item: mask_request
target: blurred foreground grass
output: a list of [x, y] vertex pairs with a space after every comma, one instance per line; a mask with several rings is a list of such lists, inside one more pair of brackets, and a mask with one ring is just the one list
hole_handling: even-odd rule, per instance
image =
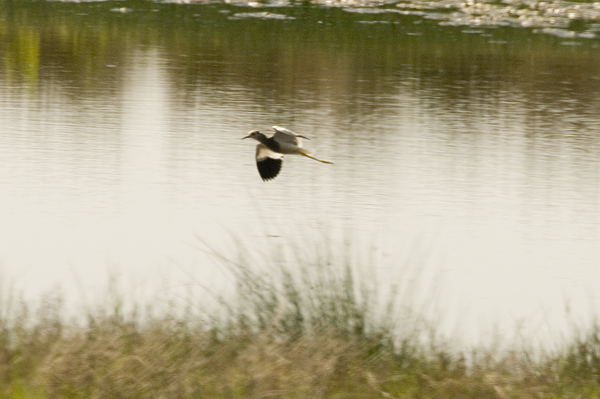
[[234, 293], [215, 295], [217, 305], [194, 304], [186, 310], [172, 304], [170, 309], [156, 311], [128, 303], [118, 293], [93, 310], [86, 310], [85, 320], [67, 320], [61, 295], [50, 293], [35, 307], [26, 303], [10, 292], [3, 292], [0, 307], [0, 398], [347, 398], [588, 398], [600, 396], [600, 329], [597, 325], [558, 350], [534, 353], [525, 349], [478, 348], [465, 350], [439, 339], [434, 330], [404, 307], [408, 286], [399, 285], [388, 293], [383, 304], [376, 286], [358, 272], [350, 259], [336, 259], [325, 250], [312, 259], [280, 253], [257, 260], [240, 250], [239, 261], [212, 253], [233, 279]]

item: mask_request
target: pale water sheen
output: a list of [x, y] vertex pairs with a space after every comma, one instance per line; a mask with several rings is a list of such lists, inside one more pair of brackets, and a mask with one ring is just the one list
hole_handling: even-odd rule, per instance
[[[360, 253], [372, 253], [382, 262], [364, 265], [384, 280], [392, 282], [408, 268], [426, 268], [420, 275], [425, 301], [435, 301], [447, 329], [464, 333], [484, 332], [497, 323], [510, 327], [524, 319], [534, 334], [547, 334], [565, 327], [565, 306], [577, 317], [594, 315], [600, 302], [597, 286], [600, 278], [600, 49], [595, 38], [564, 38], [520, 28], [476, 28], [441, 26], [434, 20], [395, 13], [357, 13], [335, 8], [300, 6], [254, 8], [218, 5], [189, 6], [131, 2], [131, 8], [105, 2], [80, 4], [32, 3], [27, 6], [3, 5], [0, 25], [0, 259], [3, 276], [33, 297], [59, 284], [75, 301], [88, 300], [112, 272], [128, 281], [130, 291], [177, 290], [192, 280], [212, 285], [218, 273], [206, 254], [197, 249], [199, 240], [234, 253], [233, 236], [248, 246], [300, 245], [326, 239], [343, 253], [347, 241]], [[261, 182], [254, 164], [254, 142], [238, 140], [252, 129], [268, 130], [271, 125], [281, 125], [313, 138], [305, 144], [335, 165], [324, 165], [305, 158], [286, 157], [281, 175], [270, 183]]]

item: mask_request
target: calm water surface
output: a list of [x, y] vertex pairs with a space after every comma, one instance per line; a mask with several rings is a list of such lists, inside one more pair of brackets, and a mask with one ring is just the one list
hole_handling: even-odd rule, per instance
[[[551, 333], [565, 326], [565, 307], [573, 316], [590, 317], [600, 305], [600, 41], [593, 35], [566, 38], [525, 28], [448, 26], [422, 16], [310, 6], [250, 7], [227, 5], [180, 6], [149, 3], [7, 3], [0, 5], [0, 267], [4, 278], [32, 297], [59, 285], [74, 302], [91, 301], [95, 290], [104, 291], [109, 274], [121, 276], [129, 292], [179, 289], [191, 280], [212, 283], [219, 271], [197, 246], [200, 240], [235, 254], [232, 235], [250, 247], [311, 245], [325, 239], [343, 252], [346, 241], [358, 252], [373, 254], [382, 261], [363, 266], [389, 283], [410, 268], [420, 267], [425, 301], [434, 301], [449, 330], [473, 335], [499, 324], [510, 328], [524, 320], [535, 334]], [[268, 130], [271, 125], [281, 125], [313, 138], [306, 144], [335, 165], [325, 165], [303, 158], [287, 157], [281, 175], [270, 183], [261, 182], [254, 164], [254, 143], [238, 140], [252, 129]]]

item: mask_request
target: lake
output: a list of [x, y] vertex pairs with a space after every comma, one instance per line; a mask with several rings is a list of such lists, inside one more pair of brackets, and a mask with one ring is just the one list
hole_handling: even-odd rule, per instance
[[[265, 253], [282, 246], [312, 253], [324, 241], [335, 252], [375, 261], [356, 262], [383, 285], [405, 279], [416, 288], [418, 305], [440, 318], [444, 331], [479, 341], [499, 326], [511, 333], [525, 329], [535, 336], [555, 336], [576, 321], [592, 319], [600, 304], [600, 104], [600, 24], [576, 19], [566, 25], [461, 22], [458, 14], [442, 10], [413, 10], [391, 4], [381, 7], [336, 7], [306, 3], [170, 4], [147, 2], [5, 2], [0, 3], [0, 267], [4, 289], [15, 287], [30, 299], [59, 286], [69, 302], [92, 304], [115, 275], [133, 299], [194, 289], [194, 285], [221, 284], [220, 271], [206, 251], [207, 246], [234, 258], [241, 246]], [[280, 175], [270, 183], [261, 181], [254, 161], [255, 141], [239, 140], [254, 128], [266, 132], [275, 124], [312, 138], [304, 143], [333, 166], [287, 155]]]

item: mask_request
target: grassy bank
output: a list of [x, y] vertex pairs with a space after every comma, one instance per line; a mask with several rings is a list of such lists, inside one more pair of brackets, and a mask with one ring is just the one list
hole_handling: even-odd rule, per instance
[[215, 296], [216, 304], [190, 303], [186, 310], [173, 304], [159, 311], [126, 302], [122, 296], [114, 295], [98, 308], [85, 311], [85, 319], [67, 319], [60, 294], [48, 294], [36, 306], [18, 300], [18, 295], [4, 291], [0, 310], [0, 398], [280, 398], [568, 398], [600, 396], [600, 330], [597, 326], [554, 353], [532, 353], [522, 349], [498, 350], [487, 348], [464, 351], [441, 341], [422, 319], [403, 308], [401, 286], [382, 297], [349, 259], [335, 260], [325, 252], [316, 256], [320, 261], [280, 253], [260, 260], [240, 254], [238, 261], [214, 254], [236, 286], [234, 293]]

